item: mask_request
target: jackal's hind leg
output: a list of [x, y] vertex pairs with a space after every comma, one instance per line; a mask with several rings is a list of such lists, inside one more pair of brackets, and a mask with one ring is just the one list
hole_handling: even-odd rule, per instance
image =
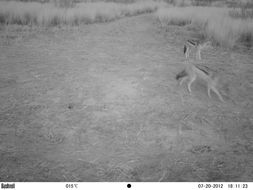
[[221, 95], [218, 90], [214, 87], [211, 89], [216, 93], [220, 100], [220, 101], [224, 102], [224, 101]]
[[196, 59], [201, 60], [201, 48], [199, 46], [197, 49], [196, 55]]
[[190, 81], [189, 81], [187, 86], [188, 88], [189, 93], [191, 94], [192, 91], [191, 88], [192, 83], [195, 81], [196, 77], [197, 76], [192, 76], [194, 77], [190, 78]]
[[182, 78], [179, 84], [180, 84], [180, 87], [183, 83], [183, 82], [187, 80], [188, 78], [189, 77], [186, 77]]
[[208, 94], [208, 97], [211, 98], [210, 92], [211, 88], [208, 84], [208, 92], [207, 90]]

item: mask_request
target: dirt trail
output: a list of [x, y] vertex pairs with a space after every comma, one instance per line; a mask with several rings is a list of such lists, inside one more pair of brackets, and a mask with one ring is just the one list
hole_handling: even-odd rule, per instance
[[213, 93], [212, 99], [207, 98], [206, 87], [200, 82], [193, 85], [193, 96], [189, 95], [185, 87], [178, 86], [175, 76], [183, 67], [182, 47], [183, 39], [182, 29], [170, 29], [167, 33], [161, 28], [152, 15], [142, 15], [103, 24], [86, 25], [79, 28], [52, 29], [29, 36], [9, 45], [0, 45], [0, 127], [0, 181], [253, 181], [253, 117], [252, 100], [253, 94], [252, 57], [238, 53], [213, 50], [203, 55], [209, 65], [222, 73], [221, 91], [227, 101], [223, 105]]

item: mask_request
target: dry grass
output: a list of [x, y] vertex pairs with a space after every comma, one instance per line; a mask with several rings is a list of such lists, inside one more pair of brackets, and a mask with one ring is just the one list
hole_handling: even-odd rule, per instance
[[231, 9], [227, 8], [207, 7], [171, 7], [167, 8], [162, 8], [157, 11], [156, 15], [164, 26], [169, 24], [180, 25], [192, 24], [193, 26], [201, 29], [205, 37], [211, 39], [220, 45], [228, 47], [234, 47], [235, 45], [242, 44], [252, 48], [253, 44], [253, 18], [240, 18], [242, 17], [235, 18], [231, 17], [229, 13]]
[[87, 24], [97, 22], [105, 22], [120, 18], [122, 17], [129, 16], [155, 11], [162, 3], [150, 1], [145, 2], [144, 1], [130, 4], [108, 3], [101, 2], [91, 3], [80, 3], [76, 4], [73, 8], [62, 8], [55, 6], [51, 3], [47, 3], [43, 4], [34, 2], [25, 3], [19, 2], [0, 2], [0, 23], [5, 24], [37, 25], [42, 26], [54, 26], [62, 24], [77, 25], [82, 23]]

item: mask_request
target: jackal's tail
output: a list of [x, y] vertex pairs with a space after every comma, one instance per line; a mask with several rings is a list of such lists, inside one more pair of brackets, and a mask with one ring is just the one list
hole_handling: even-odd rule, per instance
[[176, 75], [175, 79], [178, 80], [181, 78], [182, 78], [188, 75], [186, 71], [184, 70], [181, 71], [181, 72]]
[[185, 46], [184, 44], [184, 49], [183, 50], [184, 54], [186, 54], [187, 48], [186, 44]]

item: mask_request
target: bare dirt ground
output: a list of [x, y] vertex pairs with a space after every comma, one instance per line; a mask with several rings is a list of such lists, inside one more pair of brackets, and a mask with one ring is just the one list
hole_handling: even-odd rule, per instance
[[221, 79], [220, 90], [226, 102], [222, 104], [213, 93], [212, 100], [208, 98], [205, 85], [201, 81], [193, 84], [193, 95], [188, 94], [185, 86], [180, 87], [175, 79], [175, 75], [183, 68], [182, 46], [185, 39], [194, 32], [186, 32], [184, 27], [172, 26], [164, 30], [151, 14], [122, 19], [114, 22], [61, 29], [33, 30], [20, 37], [24, 31], [19, 32], [19, 38], [15, 37], [16, 32], [9, 32], [9, 44], [4, 37], [4, 30], [1, 30], [0, 63], [0, 181], [253, 181], [253, 57], [249, 52], [243, 53], [217, 48], [203, 53], [204, 64], [218, 72]]

